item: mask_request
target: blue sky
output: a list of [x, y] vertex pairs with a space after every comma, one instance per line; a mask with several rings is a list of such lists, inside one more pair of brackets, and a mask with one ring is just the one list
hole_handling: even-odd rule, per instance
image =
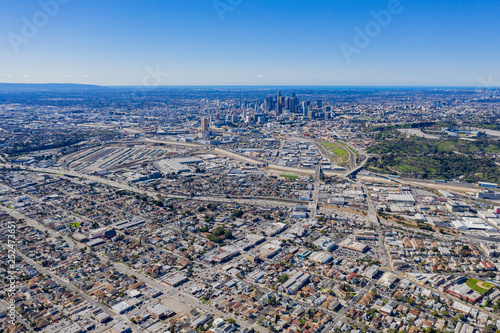
[[[44, 3], [60, 1], [58, 12], [46, 14], [40, 2], [31, 0], [9, 0], [0, 2], [0, 82], [64, 82], [112, 85], [302, 85], [465, 86], [500, 85], [500, 0], [400, 0], [398, 5], [392, 0], [318, 0], [314, 1], [292, 0], [40, 0]], [[397, 7], [387, 24], [376, 23], [373, 13]], [[369, 27], [369, 43], [356, 43], [356, 26], [364, 35]], [[34, 24], [37, 32], [25, 27]]]

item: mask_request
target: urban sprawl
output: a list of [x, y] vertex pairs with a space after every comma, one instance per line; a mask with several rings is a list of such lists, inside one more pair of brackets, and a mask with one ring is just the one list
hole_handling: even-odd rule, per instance
[[2, 289], [0, 305], [0, 332], [214, 332], [377, 332], [448, 332], [461, 333], [494, 332], [500, 329], [500, 175], [500, 91], [490, 89], [282, 88], [110, 88], [85, 86], [37, 90], [9, 89], [0, 90], [0, 221]]

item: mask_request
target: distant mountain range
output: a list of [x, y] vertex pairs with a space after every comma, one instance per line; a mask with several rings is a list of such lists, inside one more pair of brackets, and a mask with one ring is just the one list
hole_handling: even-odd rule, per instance
[[101, 89], [104, 87], [96, 85], [76, 84], [57, 84], [51, 83], [45, 84], [23, 83], [0, 83], [0, 91], [53, 91], [58, 90], [62, 91], [73, 90], [82, 90]]

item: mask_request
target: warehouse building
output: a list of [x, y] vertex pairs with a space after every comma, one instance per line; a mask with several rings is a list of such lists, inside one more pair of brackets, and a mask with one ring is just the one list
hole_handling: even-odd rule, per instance
[[298, 271], [290, 277], [286, 282], [279, 287], [279, 290], [283, 292], [287, 292], [287, 293], [292, 295], [296, 293], [298, 291], [309, 281], [310, 277], [310, 275], [305, 273], [301, 271]]
[[340, 243], [339, 242], [339, 246], [346, 249], [351, 250], [358, 252], [363, 253], [367, 252], [369, 248], [368, 246], [364, 244], [353, 240], [348, 238], [345, 239], [345, 240]]

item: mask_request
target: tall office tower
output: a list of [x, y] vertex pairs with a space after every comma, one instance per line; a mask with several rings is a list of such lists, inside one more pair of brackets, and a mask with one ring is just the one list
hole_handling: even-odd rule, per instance
[[282, 114], [282, 110], [283, 108], [281, 92], [280, 90], [277, 95], [276, 106], [276, 114], [278, 115]]
[[202, 118], [201, 121], [201, 131], [205, 132], [208, 131], [208, 119], [206, 118]]
[[265, 100], [265, 105], [264, 109], [267, 111], [269, 111], [273, 110], [274, 104], [273, 97], [267, 97]]
[[320, 108], [322, 107], [323, 103], [322, 102], [324, 101], [320, 100], [317, 100], [317, 107]]
[[298, 99], [295, 95], [295, 93], [293, 93], [291, 98], [288, 99], [288, 109], [293, 113], [295, 113], [298, 105], [299, 105], [299, 103]]
[[310, 102], [308, 101], [303, 101], [301, 104], [302, 114], [305, 116], [307, 116], [307, 113], [309, 109], [309, 106]]
[[286, 102], [287, 98], [285, 96], [281, 96], [280, 99], [281, 110], [283, 111], [283, 108], [284, 110], [287, 106], [287, 100]]

